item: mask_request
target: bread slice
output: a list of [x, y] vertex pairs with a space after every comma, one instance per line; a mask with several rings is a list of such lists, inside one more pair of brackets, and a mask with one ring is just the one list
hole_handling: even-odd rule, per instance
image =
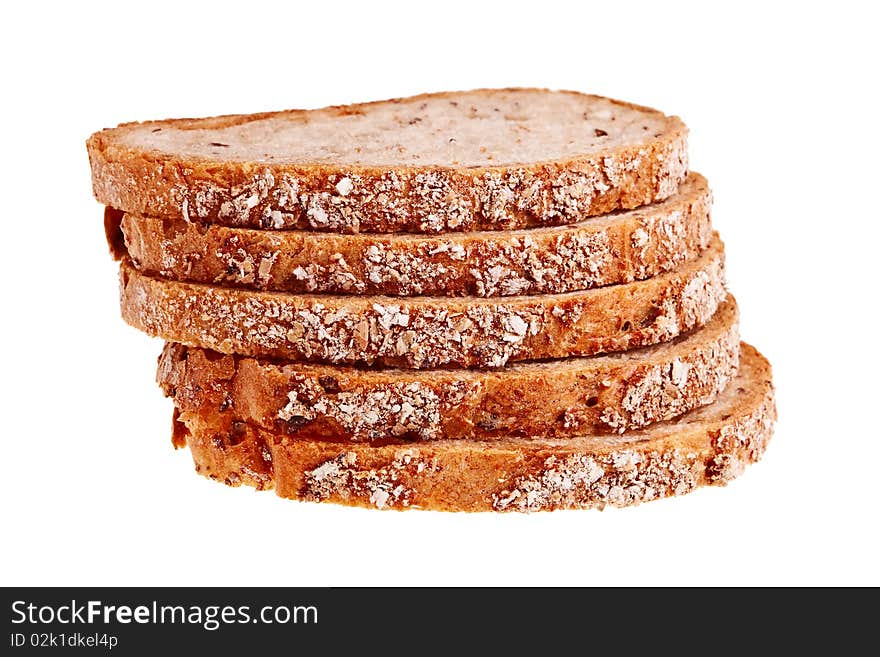
[[303, 295], [242, 290], [171, 281], [143, 275], [125, 261], [120, 265], [122, 318], [135, 327], [169, 341], [230, 353], [317, 362], [377, 364], [419, 368], [450, 366], [500, 367], [511, 361], [569, 357], [621, 350], [662, 342], [707, 322], [725, 296], [723, 245], [717, 237], [699, 258], [676, 270], [643, 281], [558, 295], [507, 297], [503, 299]]
[[252, 289], [305, 293], [456, 296], [469, 295], [484, 297], [567, 292], [649, 278], [693, 259], [707, 247], [711, 237], [710, 209], [711, 195], [706, 179], [693, 172], [675, 195], [656, 205], [584, 221], [570, 226], [425, 236], [409, 234], [370, 234], [348, 235], [203, 226], [178, 220], [138, 216], [108, 209], [111, 243], [121, 225], [128, 256], [139, 271], [177, 280], [219, 284]]
[[583, 218], [656, 202], [673, 194], [687, 173], [687, 131], [681, 120], [644, 107], [573, 92], [536, 89], [505, 89], [431, 94], [394, 100], [305, 111], [299, 110], [251, 115], [129, 123], [93, 134], [87, 142], [95, 197], [106, 205], [137, 214], [253, 228], [304, 229], [339, 232], [434, 232], [503, 229], [572, 223]]
[[397, 509], [416, 508], [455, 511], [529, 511], [633, 505], [645, 501], [687, 493], [702, 485], [723, 485], [741, 473], [745, 465], [759, 460], [772, 434], [776, 413], [769, 363], [754, 348], [743, 343], [740, 373], [714, 404], [696, 409], [676, 420], [621, 435], [598, 435], [564, 439], [505, 439], [493, 441], [447, 440], [411, 445], [376, 446], [293, 438], [262, 429], [223, 413], [175, 413], [174, 445], [189, 445], [198, 473], [233, 486], [245, 484], [261, 489], [274, 489], [280, 497], [368, 507]]
[[168, 343], [159, 360], [157, 381], [180, 411], [221, 412], [286, 435], [338, 441], [398, 442], [458, 438], [500, 439], [511, 436], [561, 436], [602, 431], [621, 432], [664, 420], [713, 401], [735, 374], [739, 358], [738, 317], [735, 301], [730, 296], [706, 326], [668, 343], [612, 355], [517, 364], [491, 372], [472, 370], [385, 370], [262, 361]]

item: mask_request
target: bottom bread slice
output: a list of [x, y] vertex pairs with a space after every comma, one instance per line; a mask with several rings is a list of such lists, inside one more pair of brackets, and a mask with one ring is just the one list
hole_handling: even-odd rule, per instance
[[345, 444], [288, 437], [219, 414], [175, 412], [174, 444], [190, 446], [197, 472], [230, 485], [248, 484], [259, 489], [273, 488], [280, 497], [379, 508], [417, 508], [453, 511], [528, 511], [632, 505], [645, 501], [687, 493], [702, 485], [723, 485], [741, 473], [745, 465], [759, 460], [771, 436], [776, 415], [770, 364], [755, 348], [742, 343], [739, 374], [713, 404], [691, 411], [678, 419], [620, 435], [584, 436], [564, 439], [446, 440], [408, 445]]

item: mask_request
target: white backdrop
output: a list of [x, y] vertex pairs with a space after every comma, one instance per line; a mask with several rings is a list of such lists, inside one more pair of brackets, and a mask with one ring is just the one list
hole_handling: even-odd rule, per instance
[[[661, 584], [880, 584], [878, 546], [877, 320], [878, 150], [876, 21], [857, 3], [837, 2], [827, 10], [805, 3], [712, 3], [440, 2], [264, 3], [15, 3], [5, 6], [0, 43], [3, 59], [3, 296], [3, 397], [0, 585], [184, 585]], [[742, 336], [767, 354], [774, 366], [780, 421], [766, 457], [729, 486], [624, 510], [513, 515], [379, 512], [290, 502], [246, 489], [229, 489], [193, 474], [189, 453], [170, 447], [170, 405], [152, 381], [160, 343], [126, 326], [118, 317], [116, 270], [104, 244], [101, 206], [93, 200], [84, 141], [92, 131], [125, 121], [320, 106], [442, 90], [488, 86], [539, 86], [575, 89], [629, 100], [680, 115], [691, 128], [691, 168], [707, 175], [715, 193], [714, 221], [728, 248], [729, 281], [742, 309]]]

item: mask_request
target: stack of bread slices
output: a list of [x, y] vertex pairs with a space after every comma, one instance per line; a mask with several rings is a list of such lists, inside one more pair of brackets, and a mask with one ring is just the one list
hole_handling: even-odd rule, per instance
[[167, 341], [159, 362], [158, 383], [174, 403], [173, 445], [189, 447], [199, 473], [226, 483], [274, 490], [283, 497], [383, 508], [520, 511], [629, 505], [727, 482], [760, 457], [772, 432], [775, 410], [769, 364], [755, 349], [739, 341], [737, 304], [725, 288], [723, 244], [710, 225], [711, 194], [706, 179], [687, 170], [687, 129], [679, 119], [644, 107], [576, 93], [525, 88], [437, 94], [318, 110], [127, 124], [96, 133], [88, 141], [95, 196], [104, 205], [108, 240], [120, 264], [122, 315], [132, 325]]

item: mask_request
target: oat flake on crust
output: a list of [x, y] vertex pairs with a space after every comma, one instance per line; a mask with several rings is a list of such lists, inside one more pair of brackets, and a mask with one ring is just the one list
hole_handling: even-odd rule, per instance
[[467, 396], [476, 394], [480, 387], [479, 381], [455, 381], [439, 389], [416, 382], [391, 383], [366, 390], [359, 390], [329, 395], [314, 379], [295, 374], [291, 382], [292, 389], [288, 394], [288, 402], [277, 414], [277, 418], [285, 422], [305, 425], [319, 417], [330, 419], [339, 425], [344, 433], [356, 439], [408, 438], [422, 440], [431, 440], [441, 438], [444, 417], [451, 413]]
[[436, 471], [440, 468], [429, 459], [422, 459], [417, 449], [400, 449], [388, 465], [375, 469], [363, 469], [358, 466], [358, 455], [354, 452], [345, 452], [334, 458], [305, 473], [302, 495], [304, 500], [321, 501], [336, 495], [344, 499], [358, 497], [367, 499], [369, 503], [377, 508], [400, 506], [409, 506], [413, 496], [413, 490], [400, 481], [405, 473], [422, 473], [426, 471]]

